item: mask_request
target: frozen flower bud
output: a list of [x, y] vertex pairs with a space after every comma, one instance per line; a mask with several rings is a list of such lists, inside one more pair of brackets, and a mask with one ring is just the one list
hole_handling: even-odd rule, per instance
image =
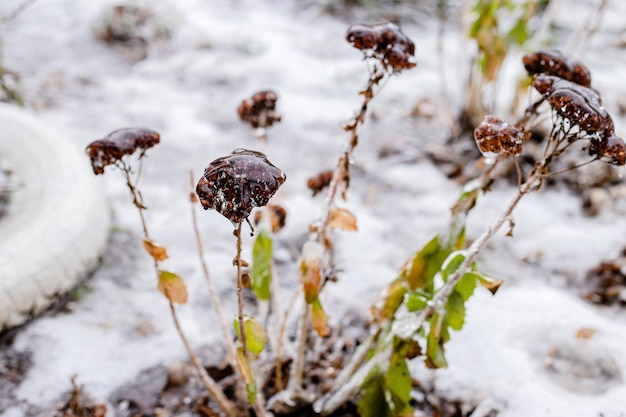
[[414, 62], [415, 44], [402, 32], [398, 26], [392, 23], [383, 23], [374, 25], [359, 24], [351, 25], [348, 30], [346, 38], [354, 47], [364, 52], [366, 57], [372, 57], [378, 60], [388, 71], [397, 72], [415, 67], [416, 63]]
[[204, 210], [214, 209], [227, 218], [234, 224], [243, 222], [255, 207], [265, 206], [278, 189], [285, 182], [286, 176], [282, 171], [271, 163], [263, 153], [239, 148], [229, 155], [215, 160], [207, 166], [202, 177], [197, 184], [196, 191]]
[[141, 152], [140, 157], [143, 156], [146, 150], [154, 146], [160, 142], [160, 136], [157, 132], [143, 128], [125, 128], [114, 131], [101, 140], [97, 140], [88, 145], [86, 149], [86, 153], [90, 158], [93, 170], [96, 175], [104, 173], [104, 167], [114, 164], [126, 155], [130, 155], [139, 149]]
[[263, 128], [271, 126], [275, 123], [281, 121], [282, 116], [275, 111], [278, 95], [272, 91], [269, 90], [265, 91], [261, 91], [256, 93], [249, 99], [244, 100], [237, 109], [237, 113], [242, 121], [249, 124], [254, 128]]
[[584, 64], [576, 60], [568, 58], [557, 51], [537, 51], [533, 53], [526, 55], [522, 58], [524, 65], [529, 75], [536, 75], [541, 74], [555, 76], [589, 88], [591, 84], [591, 76], [590, 72]]
[[508, 153], [514, 155], [521, 153], [522, 149], [522, 143], [526, 138], [526, 134], [515, 127], [510, 125], [498, 117], [491, 115], [487, 115], [481, 123], [474, 129], [474, 135], [476, 143], [480, 151], [484, 154], [494, 153], [495, 154]]

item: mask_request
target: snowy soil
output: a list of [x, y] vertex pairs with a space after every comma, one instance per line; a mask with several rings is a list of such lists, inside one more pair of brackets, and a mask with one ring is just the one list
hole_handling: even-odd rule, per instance
[[[278, 107], [285, 119], [269, 131], [268, 157], [288, 175], [276, 199], [289, 211], [287, 226], [277, 237], [277, 255], [286, 301], [298, 284], [294, 261], [311, 222], [320, 215], [322, 197], [312, 198], [305, 186], [308, 177], [333, 166], [346, 138], [341, 126], [359, 106], [358, 90], [366, 85], [367, 71], [358, 53], [343, 40], [348, 23], [369, 19], [359, 11], [352, 20], [326, 14], [311, 1], [223, 0], [135, 1], [153, 10], [159, 23], [170, 29], [171, 38], [150, 42], [147, 59], [135, 61], [122, 48], [106, 45], [94, 36], [104, 12], [119, 1], [39, 0], [16, 19], [0, 26], [6, 65], [22, 75], [25, 97], [37, 116], [81, 147], [119, 127], [142, 126], [160, 131], [163, 143], [148, 152], [140, 187], [148, 207], [147, 220], [152, 235], [168, 248], [171, 259], [163, 266], [185, 277], [191, 295], [189, 303], [178, 310], [194, 346], [220, 346], [222, 338], [208, 299], [193, 240], [188, 199], [190, 168], [197, 179], [206, 164], [238, 147], [259, 148], [249, 128], [238, 122], [235, 110], [240, 101], [259, 89], [274, 88], [280, 96]], [[416, 375], [432, 381], [440, 394], [497, 408], [501, 417], [626, 417], [626, 312], [591, 305], [582, 300], [574, 283], [580, 283], [586, 271], [602, 260], [615, 258], [626, 243], [626, 202], [623, 198], [605, 204], [597, 217], [584, 217], [579, 196], [559, 187], [526, 197], [515, 212], [515, 238], [498, 235], [480, 258], [480, 268], [507, 281], [496, 297], [479, 290], [469, 304], [466, 325], [448, 344], [449, 370], [427, 371], [415, 363]], [[436, 19], [418, 13], [402, 20], [403, 31], [416, 41], [418, 67], [390, 80], [374, 101], [355, 156], [354, 180], [346, 206], [358, 217], [359, 233], [337, 233], [340, 280], [324, 291], [323, 300], [334, 324], [349, 310], [364, 315], [380, 287], [391, 280], [402, 263], [433, 234], [444, 229], [459, 187], [421, 154], [428, 143], [442, 143], [447, 134], [444, 122], [407, 116], [420, 98], [437, 102]], [[0, 415], [7, 417], [37, 416], [50, 409], [69, 388], [74, 373], [92, 396], [105, 401], [116, 388], [132, 381], [142, 369], [186, 358], [162, 296], [157, 290], [151, 263], [139, 245], [140, 224], [120, 174], [111, 172], [99, 179], [112, 207], [115, 224], [108, 253], [81, 298], [71, 304], [70, 311], [44, 316], [19, 331], [8, 351], [32, 352], [32, 367], [7, 398], [0, 398]], [[626, 8], [624, 2], [610, 2], [604, 24], [592, 41], [585, 57], [621, 136], [626, 135], [626, 122], [616, 110], [626, 91], [622, 78], [626, 52], [618, 46], [626, 28]], [[214, 212], [201, 212], [200, 221], [209, 267], [229, 314], [235, 312], [232, 224]], [[455, 32], [446, 35], [448, 89], [456, 105], [461, 102], [468, 47]], [[468, 237], [478, 237], [516, 191], [503, 183], [481, 201], [469, 218]], [[565, 34], [591, 11], [592, 1], [562, 2], [557, 21]], [[402, 151], [406, 161], [378, 158], [381, 147]], [[583, 327], [597, 331], [588, 340], [575, 337]], [[0, 14], [12, 9], [18, 1], [0, 3]], [[514, 74], [522, 73], [518, 59], [508, 64]], [[243, 239], [248, 255], [251, 240]]]

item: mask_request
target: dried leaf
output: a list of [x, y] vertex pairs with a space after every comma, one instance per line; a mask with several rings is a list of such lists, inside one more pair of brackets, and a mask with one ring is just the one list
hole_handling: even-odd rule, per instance
[[187, 290], [183, 279], [179, 275], [165, 270], [158, 270], [159, 277], [158, 288], [172, 303], [185, 304], [188, 298]]
[[576, 333], [576, 338], [580, 340], [587, 340], [592, 338], [597, 332], [597, 330], [593, 328], [580, 328]]
[[329, 215], [328, 223], [330, 227], [337, 228], [348, 231], [356, 231], [358, 230], [356, 217], [349, 211], [345, 209], [341, 208], [331, 208]]
[[167, 251], [165, 247], [157, 243], [153, 240], [149, 238], [145, 237], [142, 240], [142, 244], [147, 253], [151, 256], [158, 262], [168, 259]]
[[321, 289], [322, 281], [322, 261], [324, 253], [324, 247], [318, 243], [313, 241], [305, 243], [299, 263], [300, 269], [300, 280], [303, 286], [305, 301], [309, 304], [313, 303], [316, 300]]
[[253, 376], [248, 359], [245, 354], [242, 348], [237, 349], [236, 361], [242, 378], [246, 385], [248, 401], [251, 404], [255, 402], [257, 393], [256, 381], [254, 380]]
[[371, 316], [374, 322], [379, 322], [391, 318], [395, 313], [404, 300], [404, 297], [408, 290], [406, 280], [401, 277], [393, 281], [386, 289], [385, 287], [369, 310]]
[[488, 290], [494, 295], [495, 295], [504, 281], [501, 279], [495, 279], [487, 276], [483, 274], [480, 274], [476, 272], [471, 272], [467, 274], [474, 274], [478, 280], [481, 286], [485, 287]]
[[329, 336], [330, 330], [328, 327], [328, 317], [324, 311], [319, 298], [317, 298], [312, 304], [312, 317], [311, 315], [312, 326], [319, 336], [324, 337]]

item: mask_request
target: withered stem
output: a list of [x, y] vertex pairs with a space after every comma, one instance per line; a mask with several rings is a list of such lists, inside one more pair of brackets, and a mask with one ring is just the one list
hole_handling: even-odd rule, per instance
[[245, 327], [244, 302], [243, 297], [243, 289], [242, 264], [241, 260], [242, 244], [241, 231], [242, 227], [242, 223], [238, 223], [237, 227], [234, 232], [237, 239], [236, 247], [237, 251], [235, 260], [237, 271], [237, 289], [238, 311], [238, 315], [241, 345], [245, 356], [247, 357], [247, 343]]
[[[236, 349], [228, 326], [224, 316], [220, 298], [211, 278], [204, 256], [204, 250], [202, 238], [198, 227], [197, 214], [195, 208], [195, 198], [190, 198], [191, 204], [192, 222], [199, 256], [205, 281], [209, 291], [209, 295], [212, 302], [225, 339], [229, 355], [229, 361], [233, 369], [239, 369], [236, 360]], [[195, 197], [194, 185], [195, 179], [193, 171], [190, 171], [191, 196]]]
[[276, 354], [276, 385], [279, 392], [284, 389], [284, 385], [282, 375], [282, 349], [285, 335], [286, 331], [289, 314], [293, 309], [296, 302], [300, 294], [300, 290], [296, 290], [291, 300], [287, 309], [284, 314], [280, 329], [277, 343]]
[[311, 305], [305, 303], [304, 308], [304, 313], [300, 319], [300, 325], [298, 332], [296, 343], [297, 349], [296, 356], [292, 365], [290, 375], [288, 388], [293, 392], [296, 393], [302, 390], [302, 386], [304, 369], [306, 348], [310, 317], [311, 317]]
[[219, 386], [208, 373], [195, 353], [183, 331], [177, 316], [175, 307], [172, 301], [169, 301], [170, 310], [177, 330], [182, 341], [188, 353], [202, 383], [212, 397], [217, 403], [221, 410], [228, 416], [236, 416], [240, 415], [239, 411], [236, 407], [234, 403], [227, 398]]

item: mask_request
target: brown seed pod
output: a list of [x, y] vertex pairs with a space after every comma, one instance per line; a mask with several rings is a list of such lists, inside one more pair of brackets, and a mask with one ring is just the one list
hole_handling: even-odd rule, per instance
[[596, 156], [600, 159], [613, 165], [622, 166], [626, 164], [626, 145], [623, 140], [623, 139], [613, 134], [603, 137], [592, 137], [590, 141], [589, 152], [590, 156]]
[[605, 135], [605, 132], [610, 135], [614, 130], [613, 122], [609, 114], [602, 106], [602, 100], [598, 93], [594, 90], [566, 80], [553, 76], [540, 75], [533, 81], [533, 85], [537, 91], [544, 95], [552, 108], [557, 114], [560, 117], [567, 120], [573, 126], [578, 126], [590, 135]]
[[477, 145], [480, 151], [485, 154], [492, 153], [498, 154], [507, 153], [514, 155], [521, 153], [523, 140], [526, 140], [526, 134], [515, 127], [510, 125], [498, 117], [491, 115], [487, 115], [481, 123], [474, 129], [474, 137]]
[[372, 57], [380, 61], [384, 68], [390, 71], [397, 72], [415, 67], [416, 63], [414, 62], [415, 44], [402, 32], [398, 26], [392, 23], [382, 23], [377, 25], [356, 24], [349, 27], [346, 38], [354, 47], [365, 52], [366, 57]]
[[374, 50], [380, 42], [380, 35], [375, 29], [370, 26], [361, 24], [350, 25], [346, 36], [346, 40], [359, 50]]
[[237, 112], [241, 120], [249, 124], [254, 128], [263, 128], [271, 126], [275, 123], [281, 121], [282, 116], [275, 111], [278, 95], [273, 91], [268, 90], [255, 93], [250, 99], [243, 100], [237, 110]]
[[126, 155], [130, 155], [139, 149], [141, 149], [140, 157], [142, 157], [146, 150], [154, 146], [160, 142], [160, 136], [157, 132], [143, 128], [124, 128], [112, 132], [103, 139], [94, 141], [86, 147], [86, 153], [90, 158], [93, 170], [96, 175], [104, 173], [104, 167], [114, 164]]
[[591, 83], [591, 76], [590, 72], [584, 64], [576, 60], [568, 58], [557, 51], [537, 51], [533, 53], [526, 55], [522, 58], [524, 65], [529, 75], [536, 75], [540, 74], [556, 76], [563, 79], [567, 80], [586, 87], [590, 87]]
[[308, 179], [307, 182], [307, 187], [312, 191], [314, 196], [321, 192], [324, 188], [328, 187], [332, 179], [333, 175], [333, 170], [328, 170], [322, 172], [315, 176]]
[[243, 222], [250, 214], [253, 208], [265, 206], [269, 200], [284, 182], [286, 177], [282, 171], [271, 163], [263, 153], [239, 148], [229, 155], [215, 160], [207, 166], [196, 187], [196, 192], [204, 209], [214, 209], [235, 224]]

